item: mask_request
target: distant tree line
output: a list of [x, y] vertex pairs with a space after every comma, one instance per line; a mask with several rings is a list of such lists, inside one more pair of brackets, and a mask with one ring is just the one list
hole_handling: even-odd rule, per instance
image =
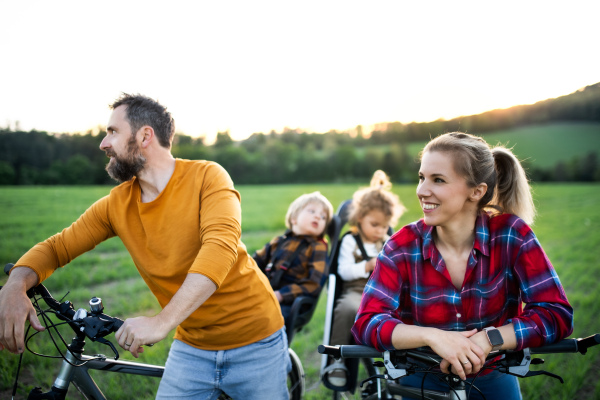
[[[409, 154], [406, 144], [425, 141], [443, 132], [462, 131], [480, 134], [527, 125], [564, 121], [589, 121], [600, 122], [600, 82], [571, 94], [533, 104], [486, 112], [482, 114], [432, 122], [403, 124], [398, 122], [381, 124], [366, 138], [360, 126], [353, 132], [310, 133], [287, 129], [280, 133], [256, 133], [242, 141], [233, 141], [227, 132], [218, 133], [214, 145], [206, 145], [203, 139], [177, 134], [174, 141], [173, 154], [180, 158], [213, 160], [225, 167], [237, 184], [303, 183], [318, 182], [364, 182], [370, 178], [375, 169], [385, 170], [395, 182], [414, 182], [417, 176], [418, 163], [414, 156]], [[0, 130], [0, 185], [114, 184], [103, 170], [108, 158], [97, 146], [105, 132], [80, 134], [51, 134], [41, 131], [22, 131], [5, 128]], [[583, 157], [578, 157], [566, 162], [561, 162], [549, 169], [527, 168], [532, 181], [600, 181], [600, 167], [597, 153], [591, 153]]]

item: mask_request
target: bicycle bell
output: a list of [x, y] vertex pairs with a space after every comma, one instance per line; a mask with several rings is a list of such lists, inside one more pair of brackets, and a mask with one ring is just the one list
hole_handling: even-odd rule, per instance
[[104, 308], [103, 306], [102, 299], [98, 297], [94, 297], [89, 301], [90, 309], [93, 313], [100, 313], [102, 312]]

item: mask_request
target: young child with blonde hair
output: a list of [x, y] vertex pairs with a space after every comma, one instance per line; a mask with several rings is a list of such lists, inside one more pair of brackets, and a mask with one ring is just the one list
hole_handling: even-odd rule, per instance
[[[392, 185], [387, 175], [383, 171], [379, 170], [374, 173], [369, 187], [360, 189], [354, 193], [352, 201], [350, 205], [348, 223], [351, 230], [343, 236], [340, 247], [338, 261], [338, 274], [343, 282], [343, 291], [335, 306], [330, 344], [343, 345], [351, 343], [351, 329], [360, 304], [363, 291], [369, 277], [375, 266], [376, 257], [389, 237], [388, 230], [396, 225], [398, 220], [405, 210], [397, 195], [391, 192]], [[342, 387], [346, 385], [347, 377], [347, 369], [342, 361], [337, 361], [328, 367], [328, 380], [333, 385]]]
[[283, 235], [275, 237], [261, 249], [255, 252], [253, 257], [260, 269], [267, 275], [281, 307], [283, 316], [287, 320], [291, 310], [291, 306], [297, 296], [302, 295], [316, 296], [320, 291], [326, 266], [327, 252], [327, 244], [324, 239], [324, 235], [333, 215], [333, 208], [331, 204], [319, 191], [302, 195], [290, 204], [285, 219], [287, 230]]

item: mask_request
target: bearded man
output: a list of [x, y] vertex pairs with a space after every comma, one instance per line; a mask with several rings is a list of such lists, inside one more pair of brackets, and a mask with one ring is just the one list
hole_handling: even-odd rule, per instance
[[161, 305], [162, 311], [151, 317], [128, 318], [115, 334], [118, 344], [137, 358], [143, 346], [161, 341], [176, 327], [176, 332], [157, 395], [158, 399], [216, 399], [222, 391], [237, 399], [287, 399], [287, 373], [291, 367], [279, 304], [270, 286], [241, 241], [241, 212], [240, 197], [226, 171], [214, 162], [177, 159], [171, 155], [171, 146], [175, 129], [174, 119], [164, 106], [146, 96], [124, 94], [112, 104], [106, 135], [99, 146], [111, 159], [105, 168], [110, 176], [121, 183], [105, 197], [97, 201], [68, 228], [33, 247], [15, 265], [6, 284], [0, 292], [0, 347], [18, 355], [24, 348], [24, 325], [27, 320], [36, 330], [43, 330], [25, 291], [48, 278], [53, 271], [107, 239], [117, 236], [122, 240], [140, 274]]

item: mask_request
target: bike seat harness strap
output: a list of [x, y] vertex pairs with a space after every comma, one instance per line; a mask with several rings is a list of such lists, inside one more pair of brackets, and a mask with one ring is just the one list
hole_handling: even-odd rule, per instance
[[352, 234], [352, 235], [355, 240], [363, 258], [363, 260], [367, 261], [371, 260], [372, 257], [368, 256], [366, 251], [362, 240], [359, 233], [355, 233], [357, 234]]
[[[292, 232], [288, 232], [280, 237], [278, 248], [275, 253], [272, 260], [265, 269], [265, 273], [269, 279], [271, 286], [274, 290], [278, 290], [281, 286], [281, 281], [286, 271], [294, 264], [301, 253], [309, 246], [309, 242], [306, 238], [302, 238], [295, 250], [289, 257], [285, 257], [286, 250], [283, 244], [292, 238]], [[271, 250], [271, 247], [269, 247], [267, 255], [269, 258]]]

